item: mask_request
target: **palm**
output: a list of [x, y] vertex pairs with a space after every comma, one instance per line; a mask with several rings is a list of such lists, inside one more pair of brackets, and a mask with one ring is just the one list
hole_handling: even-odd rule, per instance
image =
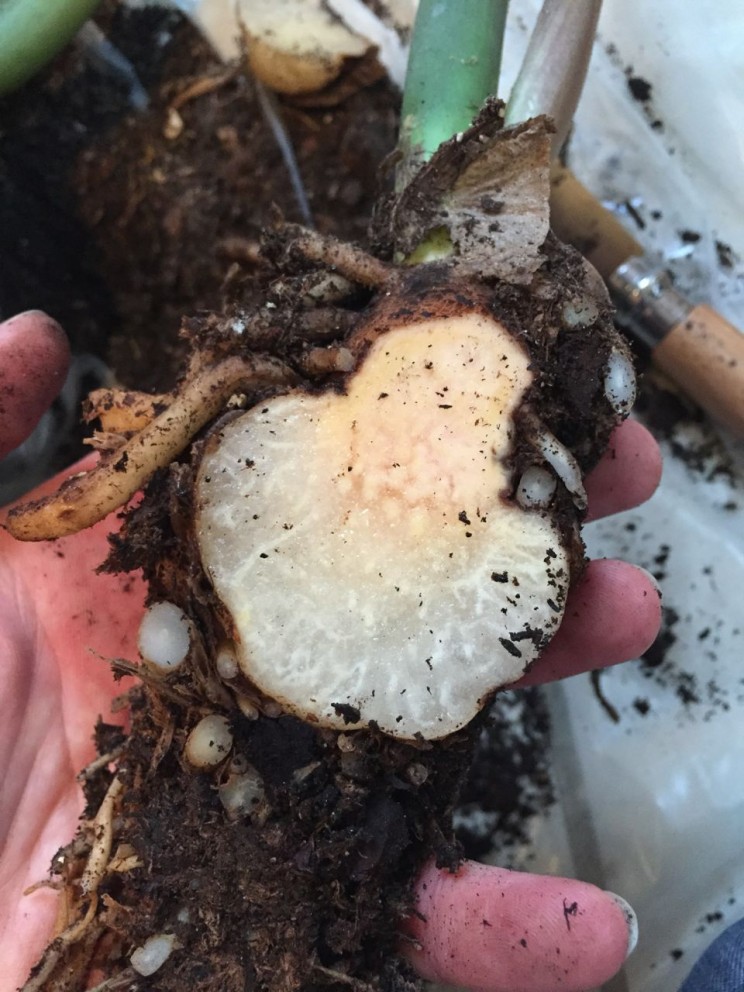
[[75, 776], [95, 754], [91, 732], [99, 715], [109, 720], [109, 699], [123, 688], [116, 685], [103, 658], [134, 657], [136, 620], [142, 601], [141, 584], [124, 576], [93, 576], [93, 570], [105, 556], [107, 524], [80, 535], [75, 541], [23, 546], [0, 534], [0, 647], [4, 668], [0, 691], [0, 779], [2, 783], [0, 823], [0, 971], [20, 984], [43, 948], [56, 916], [56, 894], [46, 888], [24, 897], [25, 888], [47, 877], [51, 857], [72, 835], [83, 804]]
[[[136, 658], [136, 631], [144, 597], [143, 582], [133, 577], [94, 574], [107, 552], [106, 534], [116, 525], [109, 520], [62, 542], [20, 545], [0, 531], [0, 657], [5, 665], [0, 686], [0, 793], [0, 973], [7, 976], [10, 989], [22, 983], [47, 942], [57, 914], [57, 894], [44, 888], [24, 897], [25, 889], [46, 877], [53, 854], [72, 837], [83, 803], [75, 775], [95, 756], [91, 732], [99, 716], [110, 721], [110, 701], [123, 687], [114, 682], [105, 658]], [[456, 877], [428, 868], [419, 887], [419, 905], [428, 922], [412, 921], [408, 928], [423, 949], [406, 951], [423, 975], [494, 992], [547, 992], [560, 980], [567, 992], [599, 985], [620, 966], [628, 937], [622, 911], [600, 891], [578, 882], [537, 877], [466, 865]], [[570, 597], [564, 624], [537, 668], [524, 682], [539, 682], [632, 657], [647, 646], [658, 627], [659, 601], [646, 575], [620, 562], [594, 562]], [[634, 505], [650, 495], [658, 478], [658, 451], [642, 427], [628, 423], [615, 434], [612, 451], [586, 483], [595, 517]], [[570, 931], [564, 926], [563, 906], [575, 902], [583, 907]], [[44, 405], [38, 395], [15, 411], [19, 421]], [[6, 376], [12, 369], [18, 349], [5, 350]], [[4, 345], [0, 324], [0, 366]], [[529, 933], [529, 954], [522, 942]]]

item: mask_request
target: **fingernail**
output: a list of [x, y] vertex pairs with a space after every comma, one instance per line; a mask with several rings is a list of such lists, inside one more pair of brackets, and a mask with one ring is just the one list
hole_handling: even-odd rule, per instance
[[628, 930], [628, 942], [626, 954], [626, 958], [630, 956], [638, 943], [639, 931], [637, 915], [629, 903], [622, 897], [610, 891], [605, 890], [605, 894], [613, 900], [623, 912]]

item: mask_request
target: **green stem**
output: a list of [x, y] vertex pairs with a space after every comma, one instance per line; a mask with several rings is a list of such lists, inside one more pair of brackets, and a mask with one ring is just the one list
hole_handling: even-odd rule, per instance
[[442, 142], [468, 127], [487, 97], [497, 91], [508, 0], [420, 0], [413, 33], [403, 99], [401, 131], [399, 146], [404, 158], [398, 172], [398, 186], [402, 186], [419, 165], [428, 159]]
[[44, 65], [70, 40], [99, 4], [100, 0], [0, 0], [0, 95], [20, 86]]

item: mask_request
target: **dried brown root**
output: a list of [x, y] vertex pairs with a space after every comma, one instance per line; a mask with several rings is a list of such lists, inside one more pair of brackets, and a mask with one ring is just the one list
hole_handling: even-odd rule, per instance
[[215, 76], [202, 76], [192, 81], [176, 94], [170, 102], [169, 109], [178, 111], [186, 104], [202, 96], [215, 92], [235, 79], [238, 73], [237, 68], [232, 68], [227, 71]]
[[87, 864], [81, 879], [81, 886], [84, 893], [92, 896], [96, 893], [101, 880], [105, 873], [110, 859], [113, 839], [113, 814], [116, 802], [123, 789], [123, 784], [119, 778], [115, 776], [109, 787], [93, 822], [94, 841]]
[[6, 523], [7, 530], [18, 540], [49, 540], [73, 534], [94, 524], [126, 503], [157, 470], [166, 466], [183, 451], [195, 434], [217, 415], [231, 395], [237, 391], [254, 389], [258, 386], [291, 383], [296, 376], [284, 363], [267, 356], [247, 358], [232, 357], [197, 373], [187, 381], [166, 410], [114, 452], [104, 456], [92, 470], [67, 480], [57, 493], [43, 499], [23, 504], [10, 511]]
[[325, 236], [295, 225], [285, 225], [282, 230], [282, 237], [290, 237], [288, 249], [292, 257], [301, 259], [314, 266], [330, 268], [358, 285], [371, 288], [377, 288], [389, 280], [394, 273], [395, 269], [359, 248], [329, 236]]
[[[64, 927], [52, 942], [21, 992], [48, 992], [78, 987], [78, 980], [84, 975], [104, 927], [98, 916], [99, 903], [98, 890], [101, 881], [109, 871], [124, 871], [136, 866], [131, 860], [131, 852], [125, 848], [123, 858], [119, 849], [112, 864], [111, 857], [116, 807], [124, 786], [120, 779], [114, 777], [90, 826], [93, 836], [92, 844], [79, 883], [81, 898], [72, 906], [65, 899], [59, 923]], [[70, 917], [85, 899], [89, 900], [84, 914], [68, 923]]]

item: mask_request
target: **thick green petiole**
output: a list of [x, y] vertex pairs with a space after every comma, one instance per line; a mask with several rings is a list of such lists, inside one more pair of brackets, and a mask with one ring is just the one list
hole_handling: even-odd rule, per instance
[[399, 146], [403, 159], [398, 171], [398, 186], [402, 187], [415, 169], [430, 157], [441, 143], [468, 127], [487, 97], [495, 93], [497, 89], [508, 0], [420, 0], [413, 35], [403, 99], [401, 131]]
[[18, 87], [28, 79], [48, 61], [70, 40], [99, 4], [100, 0], [0, 0], [0, 95]]

